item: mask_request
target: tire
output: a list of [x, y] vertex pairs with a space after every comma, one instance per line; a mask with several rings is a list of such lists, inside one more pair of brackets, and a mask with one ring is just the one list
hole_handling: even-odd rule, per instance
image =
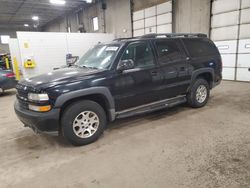
[[78, 101], [73, 103], [65, 109], [62, 115], [61, 123], [63, 136], [72, 144], [78, 146], [89, 144], [97, 140], [104, 131], [107, 121], [106, 114], [103, 108], [97, 103], [93, 101], [88, 100], [84, 100], [82, 101]]
[[202, 78], [198, 78], [194, 83], [191, 88], [188, 94], [187, 95], [187, 102], [191, 107], [195, 108], [199, 108], [205, 106], [209, 98], [210, 92], [210, 90], [208, 82], [206, 80]]

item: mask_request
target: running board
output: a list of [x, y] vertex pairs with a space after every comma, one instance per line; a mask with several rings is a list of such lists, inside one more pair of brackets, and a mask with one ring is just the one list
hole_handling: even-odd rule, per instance
[[169, 108], [186, 102], [187, 101], [186, 96], [178, 96], [178, 97], [167, 99], [151, 103], [136, 107], [124, 110], [116, 113], [116, 118], [124, 118], [132, 116], [137, 115], [154, 111], [166, 108]]

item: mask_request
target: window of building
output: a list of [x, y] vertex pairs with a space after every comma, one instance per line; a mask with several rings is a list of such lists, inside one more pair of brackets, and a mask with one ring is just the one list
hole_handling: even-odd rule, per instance
[[92, 20], [93, 24], [93, 27], [94, 31], [100, 30], [99, 29], [98, 17], [94, 17]]
[[182, 58], [180, 50], [177, 45], [174, 41], [157, 41], [155, 44], [157, 49], [158, 59], [159, 63], [163, 64], [166, 63], [181, 60]]
[[9, 42], [10, 36], [8, 35], [1, 35], [1, 43], [4, 44], [8, 44]]

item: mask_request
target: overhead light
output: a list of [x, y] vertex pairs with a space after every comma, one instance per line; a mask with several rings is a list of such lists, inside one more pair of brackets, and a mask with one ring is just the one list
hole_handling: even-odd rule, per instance
[[24, 27], [29, 27], [29, 24], [24, 24]]
[[63, 5], [67, 2], [64, 0], [50, 0], [50, 3], [53, 4], [59, 5]]
[[94, 1], [92, 0], [82, 0], [80, 1], [85, 1], [87, 3], [92, 3]]
[[39, 17], [37, 16], [33, 16], [32, 19], [33, 20], [37, 21], [38, 19], [39, 21]]
[[0, 36], [1, 40], [1, 43], [4, 44], [8, 44], [9, 42], [10, 36], [8, 35], [2, 35]]

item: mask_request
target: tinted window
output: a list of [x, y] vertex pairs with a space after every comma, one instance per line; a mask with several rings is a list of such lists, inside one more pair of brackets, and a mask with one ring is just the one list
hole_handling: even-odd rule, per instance
[[198, 57], [212, 55], [217, 54], [217, 52], [216, 48], [213, 44], [213, 43], [207, 40], [203, 39], [183, 39], [184, 43], [187, 48], [189, 52], [192, 57]]
[[149, 44], [145, 43], [132, 43], [134, 44], [130, 44], [124, 52], [124, 53], [121, 59], [124, 60], [131, 59], [134, 61], [135, 65], [136, 68], [140, 68], [149, 67], [154, 65], [154, 60], [151, 48], [150, 48]]
[[156, 47], [158, 56], [158, 61], [161, 63], [166, 63], [180, 60], [182, 57], [181, 58], [181, 53], [176, 43], [172, 41], [158, 41], [155, 43]]

